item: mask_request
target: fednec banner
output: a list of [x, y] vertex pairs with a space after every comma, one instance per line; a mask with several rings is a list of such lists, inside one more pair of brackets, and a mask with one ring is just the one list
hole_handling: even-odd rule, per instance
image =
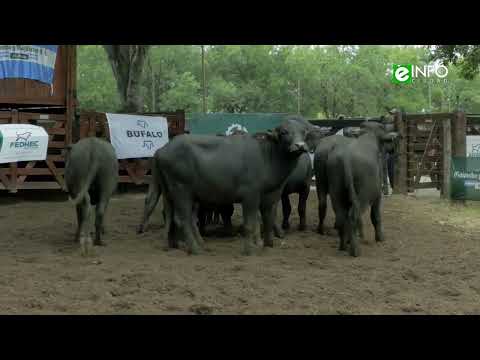
[[24, 161], [45, 160], [47, 156], [48, 143], [49, 139], [47, 133], [43, 127], [26, 124], [5, 124], [0, 126], [0, 163], [7, 163]]
[[50, 85], [53, 83], [54, 71], [58, 45], [0, 45], [0, 79], [13, 78], [23, 78], [35, 80], [46, 83]]
[[152, 157], [156, 150], [164, 146], [169, 141], [167, 120], [165, 117], [132, 115], [106, 113], [110, 135], [110, 140], [115, 150], [118, 159], [141, 158]]

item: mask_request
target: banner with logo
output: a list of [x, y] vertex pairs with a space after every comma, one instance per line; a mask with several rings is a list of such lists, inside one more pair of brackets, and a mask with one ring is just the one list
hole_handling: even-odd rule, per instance
[[452, 199], [463, 200], [480, 200], [480, 157], [452, 157], [451, 180], [451, 195]]
[[0, 79], [11, 78], [23, 78], [37, 80], [51, 85], [53, 83], [54, 71], [58, 45], [0, 45]]
[[5, 124], [0, 126], [0, 163], [7, 163], [24, 161], [45, 160], [47, 156], [48, 144], [49, 139], [47, 133], [43, 127], [36, 126], [28, 124]]
[[133, 115], [117, 114], [107, 113], [106, 115], [108, 120], [111, 142], [116, 152], [118, 159], [139, 158], [152, 157], [157, 149], [162, 147], [169, 141], [168, 130], [168, 123], [165, 117]]
[[480, 136], [476, 135], [474, 136], [466, 136], [466, 149], [467, 157], [480, 157]]

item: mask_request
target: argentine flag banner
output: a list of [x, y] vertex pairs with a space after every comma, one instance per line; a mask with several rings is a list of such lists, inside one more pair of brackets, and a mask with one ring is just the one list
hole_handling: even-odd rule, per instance
[[0, 45], [0, 79], [13, 78], [23, 78], [40, 81], [51, 85], [53, 82], [54, 70], [58, 45]]

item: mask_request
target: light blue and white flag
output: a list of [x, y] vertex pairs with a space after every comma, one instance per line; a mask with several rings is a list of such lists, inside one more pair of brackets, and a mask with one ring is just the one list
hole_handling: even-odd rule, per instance
[[51, 85], [53, 82], [54, 70], [58, 45], [0, 45], [0, 79], [13, 78], [23, 78], [37, 80]]

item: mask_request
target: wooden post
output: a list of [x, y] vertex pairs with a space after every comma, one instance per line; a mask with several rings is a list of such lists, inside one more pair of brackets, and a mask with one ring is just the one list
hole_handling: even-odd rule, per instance
[[65, 45], [66, 53], [66, 66], [67, 70], [66, 79], [66, 109], [65, 128], [66, 132], [65, 139], [65, 145], [70, 145], [73, 141], [73, 123], [76, 119], [75, 120], [76, 98], [76, 54], [76, 45]]
[[[17, 193], [18, 179], [18, 166], [17, 162], [12, 162], [14, 163], [10, 163], [10, 188], [9, 192], [12, 193]], [[16, 110], [12, 110], [11, 115], [12, 113], [11, 122], [13, 124], [17, 124], [19, 121], [19, 114], [18, 110], [14, 109]]]
[[394, 194], [407, 194], [407, 144], [406, 129], [406, 125], [403, 114], [399, 111], [397, 111], [394, 116], [394, 121], [396, 130], [399, 135], [399, 139], [395, 163], [394, 190]]
[[[451, 127], [452, 157], [466, 157], [466, 117], [464, 112], [460, 111], [456, 111], [452, 116], [453, 120]], [[465, 204], [465, 200], [456, 200], [453, 202], [460, 205]]]
[[451, 125], [452, 154], [453, 156], [466, 157], [466, 118], [465, 113], [461, 111], [458, 111], [453, 114], [453, 121]]
[[451, 198], [450, 191], [450, 175], [451, 167], [452, 149], [451, 126], [451, 120], [447, 118], [448, 119], [443, 120], [443, 125], [442, 129], [443, 133], [443, 147], [442, 162], [443, 166], [442, 173], [442, 183], [441, 196], [445, 199], [449, 200]]

